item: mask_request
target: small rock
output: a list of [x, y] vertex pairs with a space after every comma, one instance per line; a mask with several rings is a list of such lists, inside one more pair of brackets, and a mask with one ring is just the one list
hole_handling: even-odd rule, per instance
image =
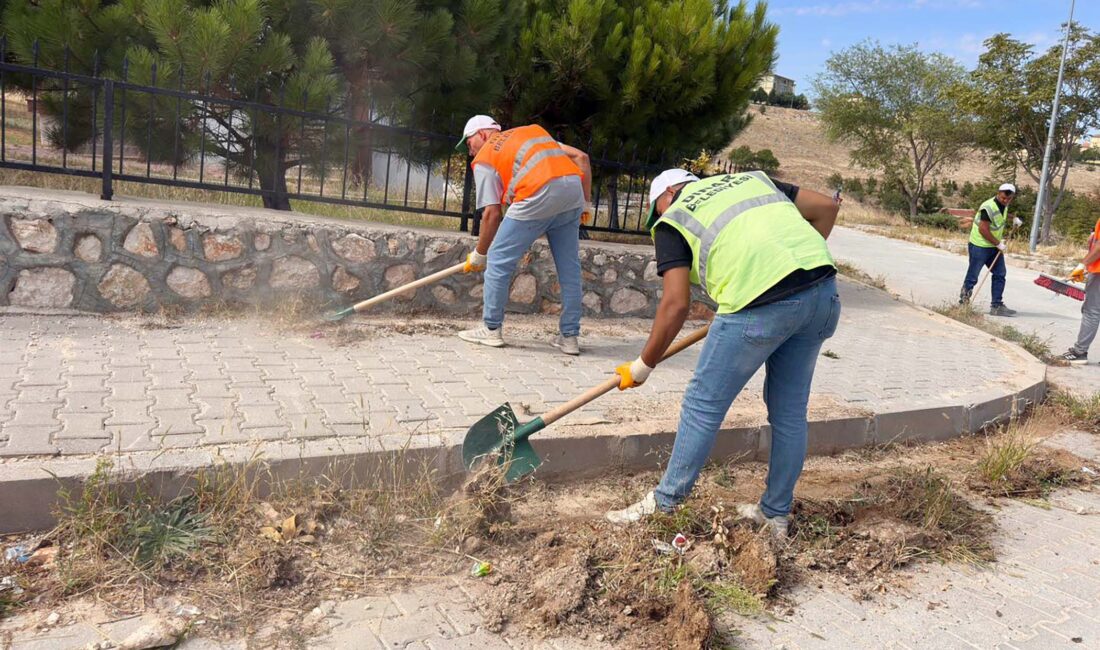
[[203, 236], [202, 241], [204, 256], [208, 261], [220, 261], [233, 259], [239, 256], [243, 250], [243, 246], [240, 240], [235, 236], [222, 233], [208, 233]]
[[51, 253], [57, 247], [58, 235], [56, 228], [48, 221], [43, 219], [35, 219], [13, 218], [10, 223], [11, 232], [23, 250], [33, 253]]
[[74, 252], [77, 257], [83, 261], [91, 263], [99, 261], [102, 253], [102, 244], [99, 238], [94, 235], [84, 235], [78, 240], [74, 248]]
[[634, 612], [634, 608], [628, 605], [622, 610], [622, 614], [628, 616], [632, 615]]
[[129, 232], [126, 236], [123, 245], [124, 249], [138, 256], [153, 258], [159, 256], [159, 250], [150, 224], [143, 222], [138, 222]]
[[537, 290], [537, 282], [533, 274], [527, 273], [523, 273], [516, 277], [512, 285], [509, 297], [511, 301], [523, 304], [530, 304], [534, 301]]
[[178, 618], [173, 617], [157, 619], [143, 626], [125, 638], [118, 646], [118, 650], [145, 650], [153, 648], [159, 648], [175, 644], [187, 626], [186, 622]]
[[45, 624], [49, 626], [53, 626], [57, 624], [60, 620], [61, 616], [58, 612], [51, 612], [45, 620]]

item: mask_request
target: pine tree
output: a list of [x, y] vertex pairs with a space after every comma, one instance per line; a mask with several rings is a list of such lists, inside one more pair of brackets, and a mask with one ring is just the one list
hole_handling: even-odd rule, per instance
[[506, 93], [496, 112], [509, 124], [540, 123], [562, 140], [597, 151], [630, 151], [637, 157], [676, 159], [697, 154], [701, 149], [720, 150], [748, 123], [746, 110], [755, 86], [774, 62], [777, 28], [765, 19], [766, 4], [759, 2], [751, 12], [744, 0], [732, 6], [723, 0], [529, 0], [518, 44], [509, 63]]

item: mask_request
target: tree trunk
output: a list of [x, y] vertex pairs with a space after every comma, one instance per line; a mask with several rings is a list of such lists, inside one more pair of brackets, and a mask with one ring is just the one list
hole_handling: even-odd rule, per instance
[[[348, 112], [350, 119], [363, 124], [370, 123], [372, 115], [369, 87], [370, 81], [366, 71], [361, 73], [348, 75], [349, 82], [348, 97]], [[373, 130], [367, 126], [358, 126], [353, 129], [355, 157], [352, 170], [355, 180], [366, 185], [370, 180], [373, 169]]]
[[275, 144], [265, 139], [257, 140], [257, 147], [255, 155], [254, 167], [259, 178], [260, 189], [264, 191], [262, 198], [264, 207], [270, 209], [289, 211], [291, 208], [285, 174], [289, 167], [286, 162], [286, 154], [285, 147], [276, 147]]
[[909, 197], [909, 220], [911, 224], [915, 224], [918, 211], [919, 195], [915, 194]]

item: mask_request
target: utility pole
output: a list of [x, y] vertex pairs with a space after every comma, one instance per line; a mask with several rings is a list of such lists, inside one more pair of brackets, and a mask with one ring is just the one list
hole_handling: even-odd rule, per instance
[[1065, 65], [1073, 22], [1075, 0], [1071, 0], [1069, 19], [1067, 23], [1053, 104], [1042, 168], [1039, 187], [1030, 235], [1030, 252], [1036, 252], [1043, 207], [1046, 201], [1050, 159], [1054, 140]]

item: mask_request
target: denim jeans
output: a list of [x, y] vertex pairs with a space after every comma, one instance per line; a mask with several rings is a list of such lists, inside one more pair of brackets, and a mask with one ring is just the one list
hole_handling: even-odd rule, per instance
[[582, 209], [578, 208], [557, 214], [550, 218], [535, 220], [519, 220], [504, 218], [489, 249], [484, 281], [483, 321], [489, 329], [499, 329], [503, 323], [505, 307], [508, 301], [512, 277], [519, 261], [538, 237], [545, 234], [554, 260], [561, 292], [562, 308], [559, 325], [561, 335], [571, 337], [579, 335], [582, 310], [581, 267], [579, 257], [579, 228]]
[[667, 511], [685, 499], [692, 489], [713, 447], [719, 427], [736, 396], [762, 365], [766, 368], [764, 398], [771, 427], [771, 445], [766, 488], [759, 505], [767, 516], [787, 515], [791, 509], [794, 488], [802, 470], [807, 444], [807, 407], [814, 370], [821, 346], [835, 331], [840, 316], [840, 303], [835, 278], [830, 278], [785, 299], [759, 307], [716, 316], [712, 323], [695, 371], [683, 399], [680, 420], [670, 460], [655, 494], [659, 508]]
[[[1003, 253], [997, 258], [999, 250], [994, 247], [983, 247], [977, 246], [972, 243], [968, 243], [969, 266], [964, 282], [964, 288], [970, 292], [977, 284], [982, 267], [991, 267], [992, 306], [1002, 305], [1004, 289], [1006, 284], [1006, 266]], [[994, 257], [998, 260], [993, 264]]]

